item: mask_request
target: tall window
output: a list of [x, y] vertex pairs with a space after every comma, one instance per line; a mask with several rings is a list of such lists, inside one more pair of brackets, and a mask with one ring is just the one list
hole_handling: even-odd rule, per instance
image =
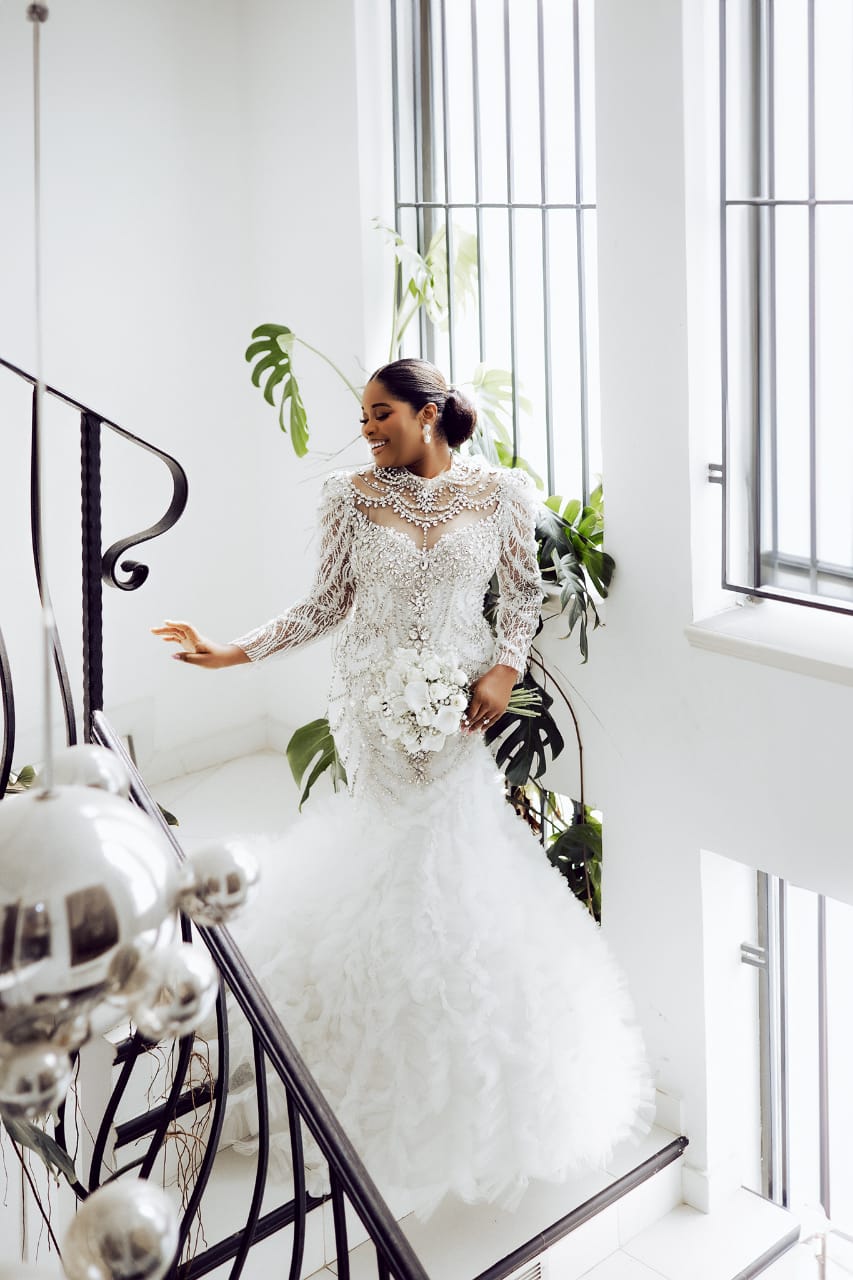
[[720, 0], [722, 129], [721, 147], [724, 454], [720, 477], [724, 487], [724, 585], [734, 590], [853, 613], [853, 76], [853, 7], [848, 0]]
[[586, 497], [600, 470], [597, 328], [595, 300], [594, 111], [592, 78], [593, 0], [391, 0], [393, 32], [395, 204], [397, 229], [409, 245], [443, 259], [450, 299], [448, 323], [436, 326], [423, 316], [420, 332], [407, 331], [402, 351], [432, 359], [460, 385], [473, 381], [478, 364], [512, 374], [514, 391], [507, 418], [508, 443], [536, 469], [550, 492]]

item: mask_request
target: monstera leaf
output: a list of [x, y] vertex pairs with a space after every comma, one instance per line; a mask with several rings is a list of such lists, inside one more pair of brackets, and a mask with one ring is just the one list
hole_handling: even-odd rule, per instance
[[333, 786], [336, 791], [339, 783], [346, 785], [347, 778], [330, 729], [328, 719], [324, 717], [305, 724], [294, 732], [286, 748], [286, 756], [298, 788], [302, 786], [303, 778], [313, 761], [313, 766], [299, 801], [300, 810], [308, 797], [313, 785], [323, 772], [329, 769]]
[[510, 786], [520, 786], [532, 779], [538, 779], [545, 771], [548, 761], [546, 750], [551, 760], [557, 758], [564, 748], [564, 740], [550, 710], [554, 699], [527, 672], [521, 682], [521, 687], [538, 696], [538, 708], [536, 714], [532, 716], [510, 709], [484, 733], [487, 744], [498, 743], [495, 757], [497, 765], [504, 773]]
[[252, 335], [254, 340], [245, 352], [247, 362], [257, 361], [251, 375], [253, 384], [259, 388], [263, 376], [267, 374], [262, 394], [269, 404], [274, 405], [276, 388], [281, 387], [281, 400], [279, 412], [279, 426], [286, 433], [289, 428], [292, 445], [297, 456], [304, 457], [308, 451], [308, 430], [307, 417], [297, 380], [293, 371], [292, 354], [296, 336], [288, 327], [275, 324], [263, 324], [254, 329]]
[[567, 880], [575, 896], [586, 902], [591, 912], [598, 921], [601, 917], [602, 824], [599, 817], [588, 807], [577, 804], [574, 822], [554, 835], [547, 849], [548, 858]]
[[566, 613], [569, 635], [578, 626], [579, 645], [583, 661], [588, 660], [588, 633], [590, 622], [595, 630], [601, 623], [595, 600], [590, 591], [590, 583], [602, 598], [607, 596], [614, 569], [614, 559], [602, 549], [603, 533], [603, 503], [600, 485], [584, 507], [577, 499], [563, 505], [563, 499], [558, 496], [549, 497], [538, 515], [536, 533], [540, 567], [544, 580], [559, 585], [561, 611]]

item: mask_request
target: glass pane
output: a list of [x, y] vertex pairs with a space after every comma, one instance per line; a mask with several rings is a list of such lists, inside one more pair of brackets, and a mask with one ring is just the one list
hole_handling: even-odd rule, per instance
[[818, 560], [846, 566], [853, 565], [853, 434], [850, 426], [853, 384], [853, 207], [831, 206], [817, 210], [816, 253], [816, 383], [817, 548]]
[[413, 94], [411, 90], [412, 80], [413, 54], [411, 17], [413, 8], [408, 4], [395, 4], [394, 9], [396, 17], [397, 44], [396, 49], [398, 82], [395, 86], [395, 104], [397, 119], [396, 156], [398, 179], [398, 198], [403, 201], [412, 201], [416, 199], [417, 185], [415, 170], [416, 141]]
[[481, 200], [507, 202], [507, 154], [505, 86], [503, 0], [477, 0], [477, 49], [479, 93], [479, 113], [482, 177]]
[[545, 413], [546, 399], [545, 389], [544, 290], [542, 247], [542, 216], [539, 210], [519, 210], [515, 215], [514, 232], [516, 292], [515, 296], [517, 389], [530, 403], [530, 412], [519, 419], [519, 451], [543, 479], [543, 483], [547, 481], [548, 457]]
[[788, 1043], [789, 1135], [791, 1168], [790, 1199], [794, 1205], [816, 1205], [819, 1201], [818, 1016], [817, 995], [817, 902], [813, 893], [789, 885], [787, 889], [787, 974]]
[[448, 74], [447, 86], [450, 168], [449, 192], [451, 201], [473, 202], [475, 198], [476, 175], [474, 126], [473, 68], [470, 5], [452, 1], [444, 4]]
[[780, 553], [808, 562], [810, 555], [810, 486], [809, 333], [808, 212], [805, 208], [778, 207], [776, 213], [776, 253], [775, 269], [776, 291], [776, 439], [777, 463], [776, 486]]
[[512, 180], [512, 200], [525, 203], [541, 201], [541, 153], [539, 107], [539, 82], [537, 5], [526, 0], [523, 4], [515, 3], [509, 5], [509, 30], [511, 106]]
[[543, 0], [544, 91], [546, 124], [545, 132], [546, 198], [549, 202], [571, 203], [575, 201], [574, 89], [573, 20], [572, 5], [563, 0]]
[[[553, 211], [549, 214], [550, 302], [552, 358], [552, 423], [555, 479], [555, 491], [568, 498], [581, 497], [583, 492], [580, 439], [580, 414], [581, 398], [577, 237], [577, 215], [572, 211]], [[587, 228], [594, 223], [590, 217], [586, 224]]]
[[819, 0], [815, 7], [815, 126], [816, 194], [818, 198], [852, 198], [853, 194], [853, 79], [850, 72], [853, 59], [853, 6], [849, 0]]
[[758, 7], [757, 0], [734, 3], [729, 0], [726, 6], [725, 86], [726, 100], [725, 142], [726, 148], [726, 193], [728, 199], [741, 199], [758, 195], [757, 132], [755, 125], [755, 104], [758, 100], [760, 82], [756, 30]]
[[775, 80], [775, 148], [776, 196], [790, 199], [808, 198], [808, 36], [807, 5], [804, 0], [775, 0], [774, 7], [774, 43], [773, 60]]
[[853, 1227], [853, 1148], [848, 1138], [853, 1131], [853, 1090], [849, 1087], [853, 1074], [853, 1020], [849, 1017], [853, 1004], [853, 906], [827, 898], [826, 905], [828, 1037], [829, 1143], [832, 1217], [836, 1226], [849, 1232]]

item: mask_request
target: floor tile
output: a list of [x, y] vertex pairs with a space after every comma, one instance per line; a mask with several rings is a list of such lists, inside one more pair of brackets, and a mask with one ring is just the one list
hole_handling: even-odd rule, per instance
[[654, 1270], [622, 1251], [618, 1251], [598, 1264], [589, 1271], [584, 1273], [582, 1280], [661, 1280], [661, 1273]]
[[747, 1191], [738, 1191], [719, 1209], [709, 1214], [703, 1214], [685, 1205], [680, 1205], [625, 1245], [625, 1252], [671, 1280], [723, 1280], [736, 1275], [751, 1261], [760, 1256], [795, 1226], [795, 1220], [782, 1209]]

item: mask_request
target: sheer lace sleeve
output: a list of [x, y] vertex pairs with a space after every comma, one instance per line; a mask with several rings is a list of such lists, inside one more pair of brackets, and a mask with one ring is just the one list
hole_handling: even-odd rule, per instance
[[538, 626], [543, 596], [542, 582], [537, 557], [535, 534], [535, 497], [528, 477], [521, 471], [509, 471], [502, 476], [503, 542], [497, 570], [500, 598], [497, 616], [497, 638], [494, 662], [514, 667], [520, 674], [524, 672], [530, 647]]
[[350, 562], [352, 499], [352, 489], [347, 475], [339, 474], [331, 477], [324, 483], [319, 513], [320, 547], [318, 564], [313, 584], [308, 594], [277, 617], [231, 641], [244, 650], [253, 662], [315, 639], [338, 625], [348, 613], [352, 604], [353, 584]]

